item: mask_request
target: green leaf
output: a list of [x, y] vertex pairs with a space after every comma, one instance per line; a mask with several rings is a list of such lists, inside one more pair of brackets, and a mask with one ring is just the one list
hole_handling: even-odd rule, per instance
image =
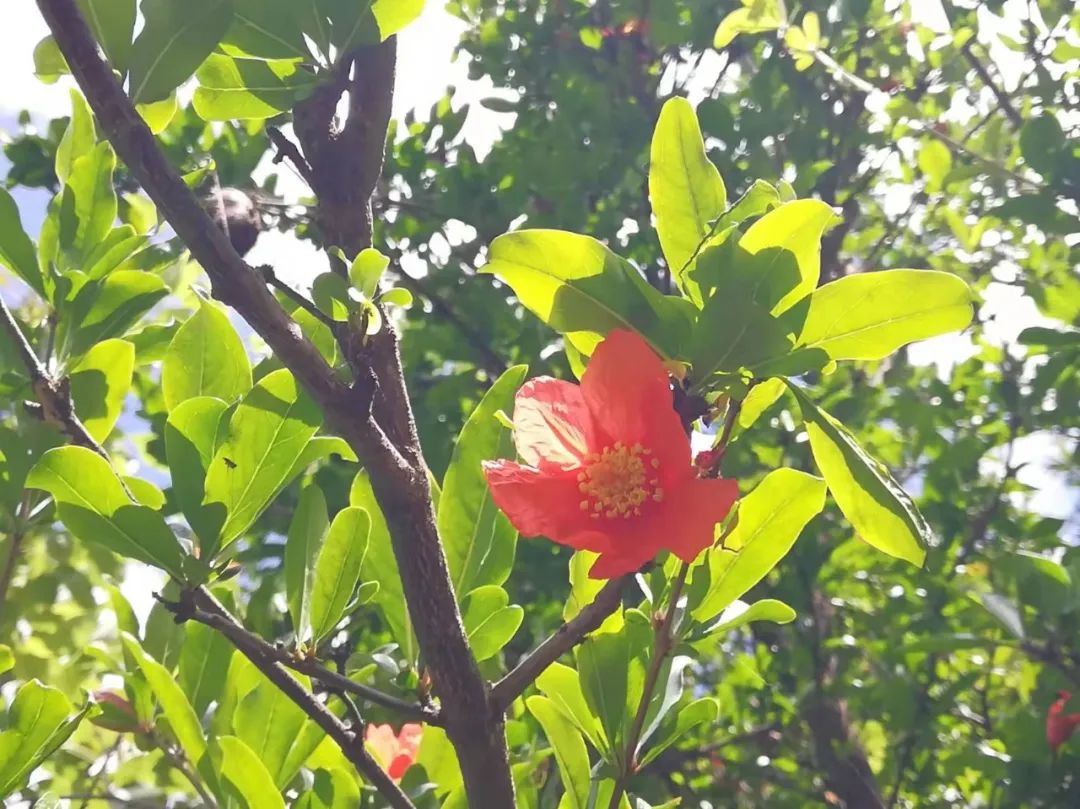
[[752, 282], [752, 300], [773, 315], [778, 315], [809, 294], [817, 287], [820, 274], [820, 243], [823, 233], [841, 220], [834, 209], [820, 200], [806, 199], [788, 202], [768, 212], [754, 223], [738, 242], [740, 260], [746, 264], [739, 270]]
[[91, 436], [99, 443], [104, 442], [112, 430], [123, 408], [125, 398], [131, 385], [135, 358], [135, 349], [131, 343], [118, 339], [111, 339], [94, 345], [72, 368], [70, 374], [70, 388], [76, 414]]
[[513, 637], [520, 626], [524, 616], [524, 610], [518, 605], [508, 606], [508, 594], [499, 585], [488, 585], [477, 588], [469, 593], [464, 600], [463, 619], [465, 630], [475, 657], [479, 661], [487, 660], [497, 654]]
[[849, 432], [834, 418], [811, 402], [799, 388], [789, 383], [789, 388], [799, 401], [815, 461], [840, 509], [851, 523], [862, 540], [888, 554], [921, 567], [925, 559], [926, 548], [933, 540], [932, 531], [910, 497], [882, 464], [868, 455]]
[[[350, 809], [360, 805], [361, 796], [359, 787], [355, 779], [342, 767], [334, 770], [319, 769], [314, 772], [314, 780], [311, 788], [303, 793], [294, 805], [295, 809]], [[431, 729], [425, 728], [425, 741]]]
[[139, 560], [163, 569], [178, 579], [183, 579], [184, 552], [176, 538], [159, 513], [145, 506], [134, 504], [123, 490], [119, 479], [108, 462], [89, 449], [75, 446], [53, 448], [44, 454], [28, 475], [26, 486], [50, 492], [57, 504], [57, 513], [64, 525], [81, 541], [100, 544], [123, 556]]
[[585, 550], [580, 550], [575, 552], [569, 563], [569, 575], [570, 591], [563, 609], [562, 616], [564, 622], [572, 619], [593, 601], [605, 584], [604, 580], [592, 579], [587, 574], [600, 554]]
[[178, 505], [198, 539], [200, 548], [209, 547], [215, 542], [225, 518], [225, 508], [221, 503], [204, 505], [206, 474], [220, 442], [222, 424], [228, 409], [226, 402], [210, 397], [201, 397], [183, 402], [169, 414], [165, 429], [166, 454], [170, 470], [174, 494]]
[[216, 53], [210, 55], [195, 73], [199, 83], [192, 100], [195, 111], [203, 120], [265, 119], [289, 110], [313, 89], [316, 81], [315, 74], [305, 68], [299, 60], [293, 59], [268, 60], [260, 58], [247, 58]]
[[4, 674], [9, 671], [14, 667], [14, 657], [10, 647], [0, 643], [0, 674]]
[[359, 507], [349, 507], [337, 512], [315, 561], [311, 600], [311, 622], [313, 638], [316, 642], [330, 633], [341, 619], [353, 595], [359, 580], [362, 563], [367, 551], [371, 524], [368, 512]]
[[364, 509], [369, 515], [371, 522], [367, 554], [361, 567], [361, 576], [364, 581], [378, 581], [380, 586], [373, 600], [380, 609], [394, 639], [399, 645], [402, 655], [407, 661], [415, 662], [418, 652], [417, 641], [411, 624], [388, 528], [384, 517], [374, 495], [369, 476], [364, 470], [355, 476], [350, 492], [349, 505]]
[[61, 76], [70, 75], [70, 69], [53, 36], [50, 34], [41, 39], [35, 47], [33, 53], [34, 74], [43, 84], [55, 84]]
[[1033, 169], [1041, 174], [1053, 176], [1063, 154], [1067, 154], [1067, 141], [1062, 127], [1055, 114], [1049, 110], [1027, 120], [1020, 132], [1019, 145], [1025, 162]]
[[556, 230], [526, 230], [500, 235], [490, 246], [490, 261], [481, 272], [493, 274], [512, 288], [522, 304], [555, 330], [565, 335], [577, 350], [588, 356], [610, 330], [621, 328], [638, 332], [663, 359], [671, 359], [677, 356], [688, 335], [693, 305], [684, 299], [663, 295], [648, 285], [637, 270], [598, 241], [587, 236]]
[[222, 42], [224, 50], [233, 55], [248, 55], [266, 59], [309, 59], [309, 53], [301, 28], [295, 0], [233, 0], [234, 12], [233, 22]]
[[982, 606], [1015, 637], [1020, 640], [1024, 639], [1026, 635], [1023, 624], [1022, 615], [1019, 606], [1006, 596], [996, 593], [985, 593], [977, 594], [972, 592], [968, 594], [969, 598]]
[[407, 308], [411, 306], [414, 300], [412, 293], [408, 289], [401, 287], [393, 287], [388, 289], [379, 296], [379, 301], [386, 305], [395, 305], [403, 308]]
[[159, 134], [165, 130], [179, 111], [179, 106], [175, 91], [165, 98], [158, 101], [136, 104], [136, 110], [153, 134]]
[[526, 699], [526, 707], [539, 723], [553, 750], [565, 792], [567, 809], [587, 809], [590, 789], [590, 766], [588, 754], [582, 735], [548, 698], [541, 696], [531, 696]]
[[149, 241], [146, 236], [138, 235], [133, 227], [128, 224], [112, 229], [103, 242], [87, 256], [83, 264], [88, 280], [103, 279], [128, 262], [135, 254], [146, 246]]
[[79, 9], [112, 66], [122, 74], [126, 71], [130, 54], [136, 17], [136, 0], [78, 0]]
[[182, 3], [175, 0], [143, 0], [141, 10], [146, 23], [133, 45], [130, 62], [129, 94], [136, 104], [162, 100], [194, 73], [200, 64], [211, 54], [230, 26], [233, 13], [231, 0], [186, 0]]
[[952, 154], [948, 147], [937, 139], [927, 138], [920, 149], [917, 158], [918, 166], [927, 179], [926, 191], [932, 193], [942, 190], [946, 178], [952, 166]]
[[289, 611], [297, 641], [302, 644], [311, 637], [311, 608], [312, 592], [315, 574], [315, 562], [329, 527], [326, 502], [320, 488], [313, 483], [302, 489], [289, 527], [284, 557], [284, 572]]
[[753, 425], [762, 414], [766, 411], [779, 399], [786, 387], [781, 379], [769, 379], [754, 386], [743, 401], [738, 418], [739, 427], [746, 430]]
[[88, 256], [109, 234], [117, 217], [118, 203], [113, 181], [116, 159], [114, 151], [108, 142], [101, 142], [85, 153], [74, 157], [63, 193], [60, 242], [61, 247], [77, 258]]
[[452, 583], [459, 598], [480, 586], [505, 582], [512, 568], [518, 534], [492, 500], [481, 464], [484, 460], [514, 457], [513, 434], [494, 416], [499, 410], [512, 411], [516, 391], [526, 378], [527, 366], [520, 365], [507, 370], [488, 391], [466, 422], [455, 444], [444, 482], [444, 493], [438, 515], [438, 530], [443, 542]]
[[236, 736], [222, 736], [214, 740], [214, 749], [212, 753], [222, 776], [236, 791], [247, 805], [247, 809], [285, 809], [285, 803], [264, 763], [254, 751]]
[[561, 713], [575, 725], [595, 749], [602, 752], [610, 750], [601, 725], [597, 717], [592, 711], [586, 699], [578, 672], [566, 665], [556, 662], [547, 668], [536, 680], [537, 688], [554, 703]]
[[93, 150], [98, 142], [92, 112], [86, 100], [78, 90], [71, 88], [70, 95], [72, 106], [72, 116], [57, 148], [54, 164], [57, 177], [63, 184], [68, 181], [75, 161]]
[[59, 690], [44, 685], [35, 679], [24, 683], [17, 691], [6, 718], [5, 729], [0, 734], [0, 799], [22, 787], [34, 770], [69, 738], [87, 713], [87, 708], [72, 716], [73, 706]]
[[789, 623], [795, 619], [796, 613], [792, 608], [782, 602], [772, 599], [763, 599], [748, 605], [742, 601], [736, 601], [730, 604], [719, 616], [715, 623], [708, 627], [706, 631], [709, 635], [730, 632], [749, 623], [757, 621], [766, 621], [782, 624]]
[[714, 35], [713, 47], [718, 50], [723, 49], [742, 33], [757, 33], [775, 30], [784, 23], [784, 16], [775, 0], [759, 0], [751, 5], [733, 11], [726, 15], [719, 25]]
[[[298, 769], [325, 736], [295, 703], [273, 683], [260, 674], [256, 679], [257, 685], [241, 697], [233, 718], [233, 724], [237, 735], [252, 751], [266, 768], [271, 783], [283, 788], [294, 777]], [[310, 690], [310, 683], [306, 677], [290, 674], [305, 690]]]
[[190, 703], [197, 716], [203, 716], [212, 701], [219, 700], [225, 684], [226, 675], [235, 649], [229, 640], [217, 630], [193, 621], [187, 624], [185, 636], [180, 648], [177, 682]]
[[65, 335], [69, 354], [79, 356], [96, 343], [112, 337], [121, 337], [169, 292], [163, 281], [151, 273], [139, 271], [117, 270], [101, 281], [89, 281], [80, 289], [71, 305], [71, 316], [66, 322], [72, 324], [73, 331]]
[[423, 9], [425, 0], [375, 0], [371, 8], [377, 22], [381, 39], [385, 40], [402, 29], [418, 17]]
[[45, 298], [45, 289], [41, 273], [38, 266], [38, 260], [35, 245], [23, 229], [18, 208], [14, 200], [6, 189], [0, 187], [0, 264], [7, 268], [26, 283], [40, 295]]
[[241, 401], [230, 419], [225, 437], [209, 466], [206, 479], [206, 503], [220, 503], [225, 506], [226, 516], [219, 541], [206, 549], [207, 558], [226, 546], [248, 529], [291, 478], [296, 460], [321, 425], [321, 413], [318, 407], [299, 387], [291, 374], [283, 369], [272, 373], [261, 379]]
[[688, 266], [713, 231], [713, 222], [724, 212], [727, 202], [726, 190], [719, 172], [707, 157], [696, 114], [689, 102], [679, 96], [664, 103], [652, 140], [648, 184], [657, 232], [665, 259], [676, 282], [683, 286], [683, 276]]
[[325, 315], [338, 322], [344, 322], [348, 320], [351, 307], [348, 282], [341, 276], [331, 271], [327, 271], [318, 275], [314, 280], [311, 293], [313, 302]]
[[186, 400], [197, 397], [215, 397], [226, 402], [235, 401], [251, 389], [252, 379], [250, 364], [242, 341], [224, 312], [213, 303], [200, 299], [200, 309], [178, 329], [166, 353], [162, 367], [161, 385], [166, 406], [170, 411]]
[[628, 677], [631, 665], [631, 652], [626, 632], [606, 632], [589, 635], [578, 648], [576, 653], [581, 689], [590, 712], [599, 719], [609, 746], [606, 758], [610, 760], [610, 753], [618, 751], [625, 728], [631, 720], [627, 710], [628, 698]]
[[129, 476], [122, 476], [122, 481], [137, 503], [144, 505], [155, 511], [161, 511], [166, 502], [165, 494], [158, 487], [146, 480]]
[[719, 704], [716, 699], [707, 697], [696, 700], [685, 706], [677, 713], [675, 722], [660, 726], [659, 735], [639, 761], [639, 769], [645, 766], [658, 757], [661, 753], [686, 736], [692, 730], [700, 725], [715, 722], [719, 715]]
[[703, 621], [710, 619], [761, 581], [787, 554], [806, 525], [825, 505], [826, 481], [800, 471], [782, 468], [770, 472], [750, 493], [739, 501], [737, 524], [725, 540], [725, 548], [735, 550], [733, 558], [726, 549], [709, 550], [710, 583], [707, 595], [692, 612], [696, 620]]
[[350, 283], [369, 300], [373, 300], [377, 292], [380, 279], [390, 263], [390, 259], [374, 248], [367, 248], [359, 252], [351, 263], [348, 272]]
[[722, 288], [706, 301], [695, 325], [689, 351], [695, 388], [704, 388], [715, 373], [736, 372], [743, 368], [755, 369], [769, 361], [787, 355], [793, 344], [785, 327], [765, 309], [749, 299], [750, 291], [744, 284], [741, 288], [733, 286]]
[[913, 270], [887, 270], [846, 276], [821, 287], [812, 294], [799, 345], [823, 348], [833, 360], [853, 359], [872, 360], [884, 358], [905, 344], [961, 329], [969, 324], [973, 316], [972, 291], [964, 281], [950, 273]]
[[190, 762], [198, 764], [206, 750], [206, 741], [198, 717], [184, 692], [168, 670], [146, 653], [135, 638], [125, 633], [121, 636], [125, 650], [138, 665], [168, 721], [170, 729]]

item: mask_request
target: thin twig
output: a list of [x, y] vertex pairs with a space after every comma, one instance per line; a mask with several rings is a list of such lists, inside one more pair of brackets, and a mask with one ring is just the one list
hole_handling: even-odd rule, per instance
[[183, 752], [175, 748], [156, 731], [152, 730], [147, 734], [154, 744], [162, 753], [171, 765], [175, 769], [188, 781], [208, 809], [215, 809], [218, 805], [216, 800], [207, 790], [201, 780], [191, 768]]
[[268, 136], [277, 151], [277, 155], [273, 159], [273, 163], [281, 163], [287, 158], [310, 188], [312, 184], [312, 168], [301, 152], [297, 144], [285, 136], [283, 132], [276, 126], [268, 126], [266, 130]]
[[368, 702], [399, 713], [405, 718], [434, 725], [441, 725], [441, 719], [438, 712], [420, 705], [403, 700], [366, 685], [326, 668], [316, 659], [296, 657], [285, 649], [271, 644], [249, 631], [236, 619], [204, 588], [196, 591], [196, 600], [202, 609], [188, 610], [187, 605], [158, 598], [163, 604], [180, 618], [194, 620], [215, 629], [228, 638], [240, 650], [246, 649], [261, 657], [305, 675], [324, 684], [330, 689], [352, 694]]
[[279, 279], [270, 265], [261, 265], [256, 269], [261, 273], [267, 284], [280, 292], [299, 307], [327, 326], [333, 331], [336, 327], [336, 322], [319, 309], [315, 304], [283, 281]]
[[270, 680], [333, 739], [343, 754], [364, 778], [376, 788], [393, 809], [416, 809], [410, 799], [366, 750], [361, 736], [353, 732], [332, 712], [299, 682], [282, 663], [267, 654], [264, 648], [265, 642], [249, 633], [203, 588], [189, 593], [194, 603], [181, 605], [183, 611], [179, 616], [197, 620], [220, 631]]
[[30, 386], [40, 407], [39, 414], [44, 421], [67, 435], [74, 443], [92, 450], [108, 461], [108, 455], [102, 447], [89, 433], [76, 415], [70, 394], [67, 378], [55, 379], [44, 367], [34, 352], [6, 303], [0, 297], [0, 326], [7, 335], [23, 364], [30, 379]]
[[654, 644], [640, 702], [624, 747], [622, 766], [609, 805], [609, 809], [618, 809], [629, 779], [637, 770], [637, 750], [654, 692], [665, 661], [675, 647], [675, 639], [673, 629], [679, 600], [689, 572], [689, 563], [683, 562], [680, 566], [673, 585], [665, 614], [654, 635]]
[[564, 623], [532, 652], [520, 661], [517, 666], [497, 682], [491, 689], [491, 701], [495, 710], [502, 712], [553, 663], [583, 640], [587, 634], [596, 630], [621, 604], [623, 590], [632, 577], [624, 576], [607, 582], [596, 595], [594, 600], [569, 621]]

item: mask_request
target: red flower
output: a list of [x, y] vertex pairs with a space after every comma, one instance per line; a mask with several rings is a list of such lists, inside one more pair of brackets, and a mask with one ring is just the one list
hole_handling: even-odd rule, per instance
[[396, 780], [400, 779], [415, 761], [424, 728], [418, 724], [405, 724], [397, 735], [389, 724], [381, 725], [368, 724], [365, 733], [366, 746], [390, 777]]
[[675, 411], [668, 376], [660, 360], [638, 334], [615, 330], [597, 348], [579, 385], [542, 376], [529, 382], [517, 393], [514, 416], [515, 442], [525, 465], [503, 460], [483, 464], [493, 499], [523, 536], [546, 536], [560, 544], [601, 554], [589, 573], [592, 578], [610, 578], [633, 572], [665, 548], [688, 563], [713, 542], [715, 525], [725, 518], [738, 495], [734, 481], [698, 478], [692, 465], [689, 440]]
[[1062, 690], [1059, 694], [1059, 698], [1050, 707], [1047, 714], [1046, 729], [1047, 742], [1052, 752], [1056, 752], [1062, 745], [1066, 743], [1080, 724], [1080, 713], [1064, 714], [1065, 705], [1071, 697], [1070, 692]]

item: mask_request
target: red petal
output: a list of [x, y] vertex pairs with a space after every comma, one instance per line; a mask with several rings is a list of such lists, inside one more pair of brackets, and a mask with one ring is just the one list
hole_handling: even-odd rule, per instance
[[631, 543], [625, 543], [622, 550], [602, 553], [590, 569], [588, 578], [597, 579], [609, 579], [619, 577], [636, 571], [655, 556], [658, 549], [645, 544], [639, 544], [632, 548], [626, 547]]
[[616, 329], [596, 349], [582, 378], [581, 391], [597, 425], [609, 439], [606, 443], [621, 441], [630, 445], [639, 443], [651, 450], [661, 463], [661, 471], [665, 484], [672, 475], [679, 476], [691, 463], [689, 440], [674, 409], [668, 374], [658, 356], [637, 333]]
[[588, 453], [594, 439], [592, 419], [579, 387], [571, 383], [547, 377], [540, 377], [525, 384], [517, 393], [513, 420], [517, 450], [528, 465], [543, 469], [549, 465], [564, 469], [579, 466], [584, 455]]
[[397, 780], [402, 777], [414, 761], [414, 755], [401, 753], [395, 757], [387, 769], [387, 774], [393, 779]]
[[601, 552], [609, 548], [607, 535], [596, 530], [597, 526], [580, 506], [582, 500], [575, 472], [545, 472], [508, 461], [484, 462], [484, 470], [494, 502], [507, 516], [515, 528], [526, 537], [545, 536], [561, 544]]
[[663, 546], [687, 563], [691, 562], [705, 549], [713, 543], [715, 526], [727, 516], [738, 497], [738, 488], [735, 480], [705, 479], [690, 477], [671, 492], [665, 492], [665, 498], [654, 519], [666, 525], [667, 529], [661, 533]]

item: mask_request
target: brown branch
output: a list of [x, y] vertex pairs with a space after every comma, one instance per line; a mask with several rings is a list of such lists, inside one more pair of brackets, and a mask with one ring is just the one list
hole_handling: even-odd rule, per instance
[[516, 667], [495, 683], [491, 690], [492, 709], [501, 713], [554, 662], [582, 641], [587, 634], [596, 630], [621, 604], [623, 591], [632, 577], [624, 576], [607, 582], [597, 594], [594, 600], [569, 621], [564, 623], [532, 652], [522, 659]]
[[288, 159], [302, 178], [310, 187], [312, 180], [312, 169], [296, 144], [285, 136], [283, 132], [276, 126], [268, 126], [266, 130], [269, 139], [277, 151], [277, 155], [273, 159], [275, 165]]
[[248, 630], [236, 619], [206, 590], [202, 589], [198, 593], [198, 600], [203, 609], [189, 612], [184, 609], [184, 604], [157, 598], [180, 618], [196, 620], [217, 630], [228, 638], [237, 648], [244, 647], [252, 650], [262, 657], [317, 680], [331, 689], [355, 695], [364, 700], [396, 712], [408, 719], [438, 726], [442, 724], [438, 711], [403, 700], [353, 680], [324, 666], [313, 658], [298, 658], [285, 649], [269, 643]]
[[67, 378], [54, 378], [39, 361], [6, 303], [0, 297], [0, 326], [7, 335], [20, 358], [30, 379], [30, 386], [40, 408], [33, 411], [46, 423], [56, 428], [69, 437], [73, 443], [90, 449], [108, 461], [108, 455], [102, 447], [89, 433], [76, 414], [70, 394], [70, 387]]
[[970, 40], [962, 46], [961, 51], [970, 65], [985, 85], [992, 91], [1002, 110], [1016, 129], [1021, 129], [1024, 125], [1024, 119], [1015, 107], [1007, 93], [995, 83], [986, 67], [978, 57], [973, 53]]
[[305, 688], [281, 663], [268, 656], [263, 647], [264, 642], [249, 633], [206, 590], [189, 591], [190, 602], [167, 606], [176, 610], [178, 619], [196, 620], [221, 632], [269, 679], [333, 739], [343, 754], [364, 778], [375, 787], [394, 809], [416, 809], [410, 799], [366, 750], [360, 728], [351, 730], [324, 704]]

